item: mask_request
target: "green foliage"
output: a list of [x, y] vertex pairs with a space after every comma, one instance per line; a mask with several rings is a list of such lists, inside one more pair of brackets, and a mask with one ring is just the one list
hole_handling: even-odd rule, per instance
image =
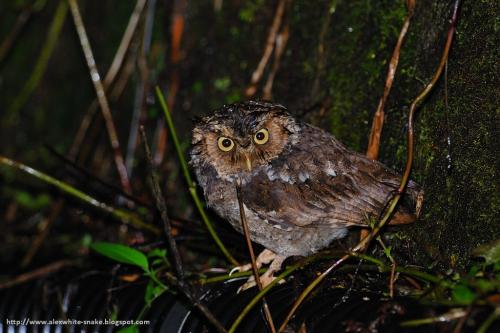
[[488, 295], [500, 292], [500, 258], [499, 254], [500, 250], [500, 239], [489, 244], [481, 246], [474, 251], [477, 257], [482, 257], [485, 261], [477, 261], [471, 266], [467, 274], [459, 276], [455, 279], [455, 283], [451, 289], [451, 298], [455, 303], [463, 305], [468, 305], [474, 302], [482, 302]]
[[[151, 305], [154, 300], [165, 292], [170, 290], [165, 284], [160, 281], [157, 277], [160, 271], [170, 266], [167, 257], [167, 251], [164, 249], [152, 249], [147, 255], [133, 248], [120, 244], [104, 242], [97, 242], [90, 245], [90, 248], [100, 254], [120, 263], [129, 264], [141, 268], [149, 279], [145, 292], [144, 298], [145, 304], [138, 317], [139, 320], [145, 312]], [[135, 324], [121, 329], [118, 332], [138, 332], [138, 328]]]
[[90, 246], [93, 250], [103, 255], [120, 263], [128, 264], [138, 266], [148, 273], [149, 267], [147, 257], [141, 252], [137, 250], [130, 247], [124, 245], [104, 242], [96, 242]]
[[472, 301], [476, 298], [476, 294], [466, 285], [460, 283], [453, 288], [452, 293], [452, 299], [457, 303], [466, 305], [472, 303]]
[[253, 1], [247, 1], [246, 0], [245, 5], [239, 12], [239, 19], [246, 23], [251, 23], [255, 20], [255, 16], [259, 8], [263, 6], [264, 1], [262, 0], [257, 0]]
[[231, 84], [231, 81], [229, 77], [226, 76], [221, 78], [216, 78], [214, 81], [214, 88], [220, 91], [227, 91]]
[[20, 190], [15, 192], [14, 197], [17, 203], [23, 207], [27, 208], [31, 210], [39, 210], [43, 208], [48, 206], [51, 202], [51, 197], [47, 194], [43, 193], [35, 195], [25, 191]]

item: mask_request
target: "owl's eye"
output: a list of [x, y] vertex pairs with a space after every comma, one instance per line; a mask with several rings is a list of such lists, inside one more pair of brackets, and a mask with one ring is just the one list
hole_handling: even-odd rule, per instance
[[269, 131], [266, 129], [264, 128], [255, 133], [254, 138], [254, 142], [257, 144], [261, 145], [267, 143], [269, 139]]
[[234, 148], [234, 141], [226, 137], [219, 137], [217, 141], [219, 149], [225, 152], [229, 152], [230, 151]]

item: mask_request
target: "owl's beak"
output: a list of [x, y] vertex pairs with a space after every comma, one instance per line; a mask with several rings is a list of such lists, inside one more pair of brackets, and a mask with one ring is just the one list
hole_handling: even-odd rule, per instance
[[244, 154], [245, 158], [246, 165], [249, 172], [252, 170], [252, 164], [250, 158], [248, 154]]

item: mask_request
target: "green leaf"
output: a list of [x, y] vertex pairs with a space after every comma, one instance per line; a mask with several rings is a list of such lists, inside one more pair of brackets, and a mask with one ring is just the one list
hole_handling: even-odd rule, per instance
[[119, 244], [104, 242], [97, 242], [92, 244], [91, 244], [90, 248], [99, 253], [105, 256], [118, 262], [137, 266], [141, 268], [145, 271], [148, 271], [148, 261], [146, 256], [141, 252], [137, 250], [127, 246]]
[[33, 195], [25, 191], [20, 191], [15, 194], [15, 199], [18, 204], [26, 208], [33, 210], [39, 210], [49, 205], [51, 201], [51, 197], [46, 194]]
[[475, 299], [476, 295], [473, 291], [470, 290], [470, 288], [462, 284], [459, 284], [453, 289], [452, 294], [453, 300], [461, 304], [469, 304]]
[[166, 258], [167, 250], [165, 249], [155, 248], [147, 253], [147, 257], [150, 258], [158, 257], [159, 258]]

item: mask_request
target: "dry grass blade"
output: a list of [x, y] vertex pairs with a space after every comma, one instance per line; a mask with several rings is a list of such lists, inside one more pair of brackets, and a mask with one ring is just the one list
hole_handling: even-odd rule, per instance
[[384, 88], [383, 94], [380, 99], [375, 113], [373, 119], [366, 156], [374, 160], [378, 159], [380, 146], [380, 140], [384, 122], [385, 113], [384, 109], [392, 86], [399, 61], [401, 48], [408, 30], [414, 11], [414, 2], [408, 3], [408, 13], [399, 34], [399, 36], [390, 61]]
[[252, 74], [251, 81], [248, 87], [246, 88], [245, 93], [246, 97], [250, 97], [255, 94], [257, 85], [262, 77], [265, 68], [269, 60], [275, 46], [277, 36], [283, 17], [285, 10], [286, 0], [279, 0], [272, 24], [269, 30], [268, 36], [266, 42], [265, 48], [261, 59], [257, 67]]
[[114, 123], [104, 87], [102, 83], [85, 29], [83, 22], [76, 0], [68, 0], [68, 1], [82, 49], [89, 69], [90, 76], [96, 92], [98, 100], [106, 126], [109, 139], [112, 148], [114, 152], [114, 157], [115, 163], [124, 192], [131, 193], [131, 188], [123, 156], [120, 150], [120, 146]]
[[[110, 94], [110, 99], [113, 100], [119, 97], [135, 65], [135, 54], [130, 55], [125, 66], [122, 64], [126, 54], [125, 51], [129, 50], [132, 38], [137, 30], [138, 23], [144, 7], [142, 3], [145, 0], [138, 0], [121, 40], [118, 48], [113, 59], [112, 64], [106, 75], [103, 85], [106, 92], [110, 89], [111, 84], [115, 82], [116, 77], [122, 67], [123, 67], [122, 74], [123, 79], [119, 80], [114, 86], [113, 90]], [[68, 154], [71, 158], [76, 158], [81, 148], [86, 137], [86, 134], [91, 124], [97, 110], [98, 103], [95, 99], [88, 108], [75, 136], [75, 137]]]
[[12, 160], [0, 155], [0, 165], [4, 165], [24, 172], [46, 183], [54, 186], [65, 193], [82, 201], [100, 210], [110, 214], [124, 223], [129, 224], [140, 229], [147, 230], [159, 235], [159, 231], [156, 227], [144, 222], [140, 217], [133, 213], [117, 208], [111, 206], [94, 198], [72, 186], [60, 180], [54, 178], [38, 170], [32, 168], [26, 165]]
[[0, 283], [0, 290], [10, 288], [16, 285], [22, 284], [32, 280], [39, 279], [42, 277], [60, 270], [60, 269], [71, 266], [75, 266], [78, 264], [74, 261], [66, 260], [60, 260], [47, 265], [29, 272], [19, 275], [13, 279], [2, 283]]
[[286, 47], [289, 37], [290, 29], [287, 23], [279, 34], [276, 39], [276, 49], [274, 55], [274, 59], [272, 67], [267, 79], [266, 83], [263, 88], [263, 99], [272, 100], [272, 89], [275, 77], [280, 66], [280, 61]]
[[146, 4], [147, 0], [138, 0], [132, 14], [131, 15], [127, 26], [117, 51], [115, 55], [111, 65], [104, 79], [103, 83], [106, 88], [110, 86], [116, 77], [118, 72], [122, 66], [125, 55], [128, 49], [136, 30], [142, 13]]

